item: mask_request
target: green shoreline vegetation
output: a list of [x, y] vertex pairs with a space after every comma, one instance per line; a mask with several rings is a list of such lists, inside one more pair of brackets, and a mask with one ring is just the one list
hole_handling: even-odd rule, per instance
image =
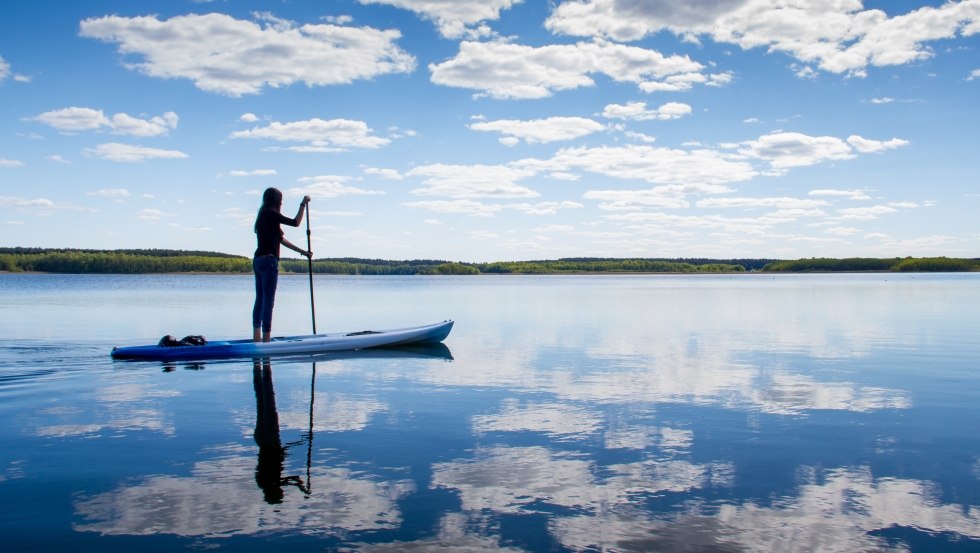
[[[980, 271], [980, 259], [906, 257], [902, 258], [815, 258], [795, 260], [741, 259], [570, 258], [551, 260], [474, 263], [437, 260], [390, 260], [347, 258], [324, 258], [313, 260], [313, 272], [319, 274], [360, 275], [467, 275], [490, 274], [581, 274], [604, 273], [732, 273], [755, 272], [963, 272]], [[0, 248], [0, 272], [21, 272], [119, 274], [185, 273], [251, 273], [251, 258], [216, 252], [150, 249], [107, 250], [30, 248]], [[309, 267], [307, 260], [284, 258], [279, 265], [283, 273], [308, 273]]]

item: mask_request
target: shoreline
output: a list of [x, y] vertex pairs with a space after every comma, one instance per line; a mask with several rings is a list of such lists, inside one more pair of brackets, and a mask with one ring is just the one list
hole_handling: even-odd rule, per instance
[[[706, 271], [702, 272], [644, 271], [586, 271], [489, 273], [467, 274], [356, 274], [334, 273], [314, 273], [314, 276], [359, 277], [432, 276], [439, 277], [492, 277], [523, 276], [623, 276], [629, 275], [648, 276], [658, 275], [671, 276], [687, 275], [692, 276], [726, 275], [735, 276], [841, 274], [969, 274], [978, 271], [902, 271], [880, 270], [802, 271]], [[0, 270], [0, 275], [85, 275], [120, 276], [254, 276], [252, 272], [212, 272], [204, 271], [170, 272], [118, 273], [85, 273], [26, 271], [12, 271]], [[310, 273], [281, 272], [279, 277], [308, 277]]]

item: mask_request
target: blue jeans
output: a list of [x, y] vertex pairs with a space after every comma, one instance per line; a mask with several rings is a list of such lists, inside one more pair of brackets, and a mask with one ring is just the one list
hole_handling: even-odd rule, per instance
[[260, 328], [265, 332], [271, 332], [272, 315], [279, 272], [278, 268], [279, 264], [278, 258], [269, 256], [261, 256], [253, 258], [253, 269], [255, 277], [255, 301], [252, 314], [253, 328]]

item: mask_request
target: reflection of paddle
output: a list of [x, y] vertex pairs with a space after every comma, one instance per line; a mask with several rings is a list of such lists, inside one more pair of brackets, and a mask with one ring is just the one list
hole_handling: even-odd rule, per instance
[[[299, 478], [296, 485], [308, 498], [312, 492], [311, 472], [312, 460], [312, 447], [314, 432], [314, 408], [315, 390], [316, 362], [312, 362], [312, 373], [310, 399], [309, 418], [309, 429], [305, 439], [307, 443], [306, 468], [306, 480], [305, 485]], [[287, 444], [286, 449], [299, 445], [303, 439]]]
[[316, 362], [312, 362], [312, 373], [310, 399], [309, 422], [309, 432], [307, 438], [308, 445], [307, 458], [307, 475], [305, 492], [308, 497], [312, 491], [311, 469], [312, 453], [312, 447], [314, 431], [314, 408], [315, 388]]

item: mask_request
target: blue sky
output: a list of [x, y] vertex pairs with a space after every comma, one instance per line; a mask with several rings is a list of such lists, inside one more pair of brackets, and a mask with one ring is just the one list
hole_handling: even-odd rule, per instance
[[[980, 0], [933, 2], [833, 0], [573, 0], [421, 0], [82, 2], [3, 2], [0, 12], [0, 246], [199, 249], [249, 255], [255, 247], [251, 227], [262, 189], [274, 185], [285, 192], [288, 214], [305, 193], [310, 196], [315, 256], [479, 261], [601, 257], [715, 257], [980, 256]], [[303, 229], [286, 234], [303, 244]]]

